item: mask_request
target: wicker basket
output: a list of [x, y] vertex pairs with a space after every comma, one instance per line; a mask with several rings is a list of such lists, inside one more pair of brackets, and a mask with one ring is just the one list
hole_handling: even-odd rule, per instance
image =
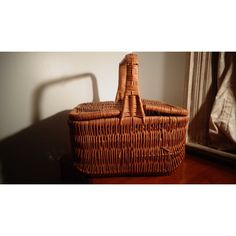
[[140, 97], [138, 79], [138, 57], [134, 54], [128, 54], [119, 65], [119, 84], [115, 102], [84, 103], [79, 105], [70, 112], [68, 121], [70, 130], [71, 141], [75, 164], [77, 168], [80, 172], [94, 176], [135, 175], [162, 175], [171, 173], [178, 167], [184, 158], [185, 154], [186, 129], [188, 121], [187, 110], [159, 102], [160, 101], [142, 100]]

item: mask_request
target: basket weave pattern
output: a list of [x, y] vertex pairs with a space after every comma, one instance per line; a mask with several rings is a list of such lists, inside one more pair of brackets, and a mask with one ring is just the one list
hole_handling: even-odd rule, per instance
[[120, 64], [119, 71], [119, 84], [115, 102], [84, 103], [78, 106], [71, 111], [69, 115], [69, 122], [71, 141], [75, 164], [79, 171], [91, 175], [159, 175], [171, 173], [177, 168], [184, 158], [185, 154], [186, 127], [188, 122], [187, 111], [182, 108], [176, 107], [156, 101], [142, 100], [140, 97], [138, 81], [138, 57], [134, 54], [128, 54]]

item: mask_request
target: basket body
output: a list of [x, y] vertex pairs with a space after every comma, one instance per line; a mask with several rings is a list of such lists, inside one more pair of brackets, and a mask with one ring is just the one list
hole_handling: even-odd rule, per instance
[[[129, 92], [126, 85], [125, 93], [118, 89], [116, 102], [106, 102], [82, 104], [75, 108], [69, 115], [69, 123], [71, 142], [75, 164], [78, 170], [83, 173], [94, 176], [107, 176], [138, 175], [164, 175], [173, 172], [180, 164], [184, 158], [185, 154], [186, 130], [188, 119], [186, 110], [156, 101], [144, 100], [140, 99], [137, 87], [135, 88], [136, 92]], [[121, 84], [124, 90], [125, 85], [123, 80], [123, 85]], [[130, 85], [137, 85], [135, 82]]]

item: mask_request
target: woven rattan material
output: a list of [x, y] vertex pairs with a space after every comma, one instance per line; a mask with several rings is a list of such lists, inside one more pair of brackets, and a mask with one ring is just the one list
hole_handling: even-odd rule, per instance
[[138, 57], [134, 54], [130, 54], [120, 63], [119, 70], [119, 84], [115, 102], [110, 102], [88, 103], [81, 104], [72, 110], [69, 115], [69, 122], [71, 141], [76, 167], [82, 172], [91, 175], [157, 175], [170, 173], [177, 168], [184, 158], [185, 154], [186, 127], [188, 122], [187, 111], [182, 108], [173, 106], [156, 101], [146, 100], [142, 100], [140, 96], [138, 82]]

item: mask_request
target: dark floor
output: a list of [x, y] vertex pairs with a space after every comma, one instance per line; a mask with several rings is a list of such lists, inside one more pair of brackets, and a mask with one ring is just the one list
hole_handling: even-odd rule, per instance
[[236, 184], [236, 165], [232, 163], [223, 162], [213, 158], [209, 158], [205, 156], [198, 154], [186, 154], [185, 159], [175, 172], [168, 176], [134, 177], [112, 177], [104, 178], [106, 177], [92, 178], [86, 178], [85, 176], [74, 173], [72, 177], [72, 183], [98, 184]]

